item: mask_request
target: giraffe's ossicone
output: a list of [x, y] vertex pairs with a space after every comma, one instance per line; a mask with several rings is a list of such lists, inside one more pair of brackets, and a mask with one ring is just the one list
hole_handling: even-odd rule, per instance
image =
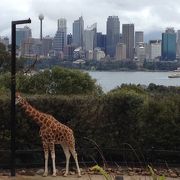
[[65, 125], [61, 123], [52, 116], [48, 114], [39, 111], [33, 107], [18, 93], [16, 93], [16, 104], [17, 104], [24, 110], [26, 114], [36, 122], [40, 127], [40, 138], [41, 136], [44, 151], [45, 163], [45, 168], [43, 176], [47, 176], [48, 174], [48, 158], [49, 152], [50, 150], [52, 160], [53, 170], [53, 176], [56, 176], [55, 155], [55, 144], [60, 144], [62, 147], [65, 154], [66, 160], [66, 171], [64, 175], [65, 176], [67, 176], [69, 171], [69, 160], [72, 153], [72, 155], [75, 161], [77, 168], [78, 176], [81, 176], [80, 168], [78, 163], [77, 154], [75, 150], [75, 141], [74, 137], [73, 132], [70, 128]]

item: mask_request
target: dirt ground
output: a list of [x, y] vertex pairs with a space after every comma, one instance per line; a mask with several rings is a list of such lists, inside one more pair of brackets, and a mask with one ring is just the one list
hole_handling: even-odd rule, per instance
[[[43, 177], [39, 175], [33, 176], [23, 176], [19, 175], [15, 177], [4, 176], [0, 176], [0, 180], [105, 180], [105, 178], [103, 176], [99, 175], [83, 175], [83, 176], [79, 178], [75, 175], [70, 175], [67, 177], [58, 176], [56, 177], [49, 176], [47, 177]], [[153, 179], [149, 176], [123, 176], [123, 179], [122, 178], [116, 179], [118, 180], [151, 180]], [[180, 178], [166, 178], [166, 180], [177, 180], [175, 179], [179, 180]], [[112, 180], [114, 179], [113, 177]]]

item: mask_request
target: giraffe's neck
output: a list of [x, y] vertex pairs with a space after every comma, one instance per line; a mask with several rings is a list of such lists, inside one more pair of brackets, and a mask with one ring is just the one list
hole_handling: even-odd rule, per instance
[[28, 116], [32, 118], [37, 124], [41, 126], [44, 122], [42, 121], [44, 121], [43, 114], [42, 112], [41, 114], [41, 112], [37, 110], [28, 103], [29, 102], [24, 101], [21, 105], [22, 108]]

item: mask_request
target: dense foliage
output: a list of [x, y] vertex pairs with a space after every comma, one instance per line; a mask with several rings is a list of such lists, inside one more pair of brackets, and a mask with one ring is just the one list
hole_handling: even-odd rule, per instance
[[[101, 94], [102, 92], [101, 87], [97, 85], [96, 86], [96, 81], [92, 79], [88, 73], [86, 73], [76, 70], [67, 69], [56, 67], [55, 67], [50, 70], [46, 70], [42, 72], [27, 75], [19, 72], [17, 75], [17, 83], [16, 81], [18, 91], [30, 94], [83, 94]], [[0, 76], [0, 90], [4, 92], [6, 90], [10, 90], [10, 73], [7, 73]]]
[[[74, 131], [76, 139], [77, 149], [81, 157], [88, 158], [100, 158], [97, 150], [92, 142], [95, 141], [103, 151], [108, 158], [115, 157], [116, 160], [123, 155], [121, 149], [124, 148], [123, 144], [129, 144], [142, 152], [148, 149], [160, 149], [180, 150], [180, 88], [159, 86], [150, 83], [149, 87], [145, 88], [133, 85], [123, 85], [102, 96], [84, 95], [86, 96], [71, 96], [31, 95], [23, 95], [32, 105], [41, 111], [51, 114], [60, 121], [71, 127]], [[17, 149], [36, 149], [41, 147], [38, 131], [38, 126], [30, 119], [17, 106], [17, 122]], [[0, 149], [5, 149], [9, 148], [10, 130], [9, 132], [10, 122], [10, 99], [6, 96], [0, 96]], [[144, 154], [145, 157], [151, 157], [152, 153], [150, 155]], [[40, 157], [36, 157], [35, 160], [39, 160]], [[169, 159], [163, 159], [163, 160], [168, 162]], [[22, 160], [20, 156], [19, 161]], [[165, 158], [170, 158], [166, 156]]]

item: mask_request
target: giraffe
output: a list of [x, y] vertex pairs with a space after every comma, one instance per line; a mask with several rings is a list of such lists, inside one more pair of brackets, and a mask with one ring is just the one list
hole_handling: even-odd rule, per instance
[[52, 116], [48, 114], [41, 112], [37, 110], [28, 103], [26, 99], [21, 96], [20, 93], [16, 92], [16, 104], [17, 104], [24, 110], [26, 114], [34, 120], [40, 127], [40, 129], [39, 133], [41, 138], [44, 151], [45, 165], [44, 173], [43, 175], [44, 177], [48, 175], [48, 162], [49, 150], [51, 154], [53, 168], [53, 172], [52, 176], [56, 176], [55, 154], [55, 144], [59, 144], [62, 146], [66, 159], [66, 170], [64, 176], [67, 176], [69, 172], [69, 160], [72, 153], [72, 155], [76, 164], [78, 175], [80, 178], [81, 174], [78, 162], [77, 154], [75, 150], [75, 141], [74, 137], [73, 132], [70, 128], [65, 125], [61, 123]]

